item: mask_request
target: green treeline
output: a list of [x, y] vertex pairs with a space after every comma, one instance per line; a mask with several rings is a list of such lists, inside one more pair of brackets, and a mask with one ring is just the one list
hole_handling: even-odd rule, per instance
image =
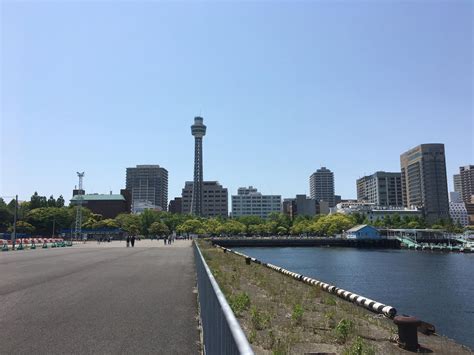
[[[176, 214], [147, 210], [138, 215], [128, 214], [121, 214], [113, 219], [106, 219], [101, 216], [83, 208], [83, 223], [82, 228], [91, 229], [112, 229], [119, 228], [131, 234], [149, 236], [159, 236], [166, 235], [174, 231], [178, 233], [203, 234], [214, 236], [223, 235], [259, 235], [263, 236], [276, 235], [307, 235], [330, 236], [341, 233], [358, 224], [370, 224], [364, 215], [355, 213], [351, 215], [335, 214], [310, 217], [299, 216], [292, 220], [286, 215], [279, 213], [272, 213], [266, 220], [256, 216], [248, 216], [236, 218], [203, 218], [190, 215]], [[75, 207], [65, 207], [63, 196], [56, 199], [52, 196], [48, 199], [44, 196], [39, 196], [36, 192], [29, 201], [20, 203], [18, 207], [18, 215], [17, 232], [22, 233], [44, 235], [52, 235], [53, 231], [74, 228], [76, 212]], [[374, 221], [373, 226], [384, 228], [432, 228], [443, 229], [450, 232], [462, 232], [463, 230], [459, 225], [455, 225], [450, 221], [440, 221], [434, 225], [427, 225], [422, 218], [393, 216]], [[14, 199], [8, 205], [0, 198], [0, 232], [10, 232], [12, 228], [15, 205]]]

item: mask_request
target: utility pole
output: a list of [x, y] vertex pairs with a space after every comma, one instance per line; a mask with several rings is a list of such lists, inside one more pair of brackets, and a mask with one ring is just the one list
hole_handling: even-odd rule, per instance
[[11, 237], [12, 239], [12, 250], [15, 250], [16, 236], [17, 215], [18, 213], [18, 195], [16, 195], [15, 198], [15, 210], [14, 217], [13, 232]]

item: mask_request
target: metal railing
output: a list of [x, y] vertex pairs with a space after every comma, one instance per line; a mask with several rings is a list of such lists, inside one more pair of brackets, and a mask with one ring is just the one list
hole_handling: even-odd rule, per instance
[[206, 355], [246, 354], [250, 355], [254, 353], [241, 327], [210, 270], [196, 242], [194, 242], [194, 251], [197, 274], [198, 293], [204, 343], [204, 351]]

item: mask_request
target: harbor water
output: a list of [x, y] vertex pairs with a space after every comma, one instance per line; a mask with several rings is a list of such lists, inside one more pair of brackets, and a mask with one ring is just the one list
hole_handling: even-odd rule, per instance
[[336, 248], [298, 247], [239, 247], [234, 249], [250, 256], [334, 285], [394, 307], [398, 310], [398, 314], [406, 314], [415, 316], [436, 326], [436, 332], [474, 349], [474, 254], [430, 252], [424, 251]]

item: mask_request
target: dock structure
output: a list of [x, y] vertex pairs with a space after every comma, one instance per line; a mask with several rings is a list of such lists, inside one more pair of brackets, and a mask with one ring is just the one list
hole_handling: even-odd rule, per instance
[[239, 247], [338, 247], [361, 248], [400, 249], [404, 249], [451, 252], [460, 252], [469, 253], [474, 252], [474, 242], [462, 237], [453, 237], [443, 236], [442, 238], [434, 239], [429, 238], [427, 239], [414, 237], [409, 235], [400, 233], [399, 235], [392, 235], [377, 239], [352, 239], [331, 237], [333, 238], [307, 237], [243, 237], [239, 236], [231, 237], [217, 237], [211, 239], [212, 244], [228, 248]]
[[474, 242], [463, 236], [455, 235], [449, 235], [443, 231], [435, 230], [425, 230], [415, 229], [411, 230], [407, 229], [390, 229], [386, 231], [386, 237], [390, 239], [396, 239], [399, 241], [402, 248], [418, 250], [444, 251], [461, 252], [469, 253], [474, 252]]

